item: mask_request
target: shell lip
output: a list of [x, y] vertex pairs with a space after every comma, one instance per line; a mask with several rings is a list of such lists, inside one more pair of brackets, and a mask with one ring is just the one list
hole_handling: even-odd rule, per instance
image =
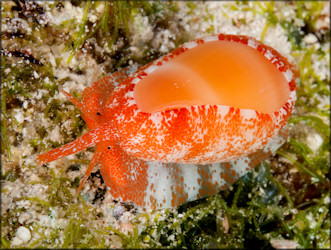
[[233, 106], [223, 105], [208, 104], [202, 105], [194, 105], [185, 107], [177, 108], [173, 108], [165, 110], [153, 112], [152, 113], [141, 111], [135, 103], [135, 105], [137, 110], [142, 113], [147, 114], [163, 114], [169, 112], [178, 111], [187, 109], [198, 108], [205, 108], [210, 106], [211, 107], [216, 107], [220, 109], [234, 109], [235, 111], [238, 110], [245, 112], [252, 112], [265, 115], [273, 115], [277, 114], [286, 108], [290, 103], [290, 97], [288, 100], [282, 107], [275, 111], [271, 113], [266, 113], [252, 109], [238, 108]]
[[[267, 113], [252, 109], [240, 108], [233, 106], [218, 104], [213, 104], [195, 105], [177, 108], [170, 108], [165, 110], [153, 112], [145, 112], [139, 109], [134, 98], [133, 93], [130, 95], [133, 100], [135, 108], [138, 112], [145, 114], [163, 114], [168, 112], [177, 111], [194, 108], [198, 108], [212, 106], [222, 109], [227, 108], [225, 109], [230, 109], [232, 108], [236, 110], [240, 110], [244, 112], [254, 112], [258, 114], [271, 115], [275, 115], [284, 110], [289, 106], [289, 107], [294, 106], [294, 105], [296, 98], [296, 91], [292, 90], [285, 104], [281, 107], [275, 111], [270, 113]], [[141, 79], [139, 79], [138, 83]], [[134, 85], [136, 84], [135, 82]]]

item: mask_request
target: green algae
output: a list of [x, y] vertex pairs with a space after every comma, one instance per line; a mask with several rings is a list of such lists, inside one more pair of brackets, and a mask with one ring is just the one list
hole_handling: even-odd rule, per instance
[[[160, 16], [165, 15], [165, 10], [169, 10], [172, 13], [177, 11], [176, 5], [172, 4], [171, 2], [153, 1], [154, 2], [146, 1], [130, 1], [125, 0], [121, 1], [108, 1], [104, 2], [104, 8], [102, 14], [98, 16], [94, 24], [93, 24], [86, 18], [90, 10], [97, 8], [101, 1], [97, 1], [92, 3], [88, 1], [83, 3], [84, 9], [84, 13], [80, 24], [79, 25], [79, 30], [71, 37], [63, 51], [71, 50], [71, 54], [67, 61], [69, 63], [77, 53], [90, 38], [97, 38], [97, 42], [101, 44], [106, 44], [110, 52], [105, 54], [111, 57], [115, 56], [116, 50], [114, 47], [118, 42], [120, 38], [127, 44], [131, 41], [132, 28], [132, 24], [135, 16], [139, 13], [141, 13], [146, 16]], [[127, 52], [127, 47], [122, 49], [124, 54], [116, 64], [114, 69], [118, 69], [132, 57]], [[86, 27], [91, 27], [87, 32]]]

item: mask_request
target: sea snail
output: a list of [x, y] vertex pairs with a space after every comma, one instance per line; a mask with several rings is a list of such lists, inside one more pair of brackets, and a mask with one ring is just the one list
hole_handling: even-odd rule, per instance
[[68, 93], [61, 90], [81, 111], [90, 131], [72, 142], [43, 154], [37, 156], [38, 163], [43, 164], [73, 154], [95, 144], [95, 153], [77, 191], [81, 189], [94, 167], [98, 164], [103, 178], [114, 198], [123, 201], [132, 201], [141, 206], [152, 208], [174, 207], [184, 203], [216, 193], [228, 186], [280, 146], [284, 142], [286, 134], [283, 130], [292, 111], [296, 97], [295, 89], [299, 79], [298, 69], [275, 50], [250, 37], [233, 35], [219, 34], [199, 39], [186, 43], [164, 56], [140, 68], [136, 72], [129, 74], [127, 70], [122, 70], [99, 80], [84, 90], [81, 103]]

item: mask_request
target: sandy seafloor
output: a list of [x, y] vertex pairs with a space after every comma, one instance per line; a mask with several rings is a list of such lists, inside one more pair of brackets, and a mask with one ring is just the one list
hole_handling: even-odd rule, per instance
[[[46, 209], [41, 206], [42, 201], [48, 203], [50, 184], [51, 169], [54, 176], [73, 179], [82, 177], [93, 154], [93, 149], [83, 151], [78, 157], [74, 155], [49, 163], [46, 168], [35, 164], [35, 155], [52, 148], [48, 141], [56, 142], [61, 145], [72, 140], [72, 122], [69, 115], [66, 121], [62, 120], [56, 123], [48, 116], [43, 116], [46, 105], [57, 99], [62, 109], [66, 109], [74, 115], [79, 116], [77, 109], [66, 100], [63, 94], [56, 90], [53, 96], [48, 99], [48, 103], [42, 102], [44, 96], [50, 95], [50, 91], [42, 89], [31, 92], [29, 96], [17, 95], [20, 104], [11, 110], [11, 119], [2, 115], [0, 119], [7, 119], [8, 140], [10, 147], [11, 159], [8, 158], [8, 151], [2, 141], [1, 164], [2, 177], [1, 218], [9, 220], [7, 224], [2, 222], [1, 237], [5, 239], [2, 246], [19, 247], [30, 247], [35, 241], [37, 246], [48, 237], [56, 235], [53, 247], [61, 247], [68, 232], [67, 228], [75, 214], [69, 215], [60, 204], [54, 204]], [[223, 33], [253, 36], [260, 41], [263, 36], [263, 42], [279, 51], [283, 55], [294, 61], [292, 46], [285, 29], [278, 23], [265, 29], [268, 16], [260, 9], [266, 4], [250, 2], [246, 5], [238, 5], [234, 2], [208, 1], [206, 2], [194, 2], [195, 8], [191, 9], [186, 2], [175, 2], [179, 7], [166, 27], [155, 29], [150, 18], [136, 13], [132, 23], [132, 35], [129, 48], [130, 52], [137, 57], [141, 57], [141, 52], [148, 43], [150, 51], [164, 54], [175, 48], [175, 41], [181, 40], [186, 41], [211, 34]], [[49, 63], [57, 82], [66, 91], [80, 95], [86, 87], [103, 75], [107, 75], [114, 62], [106, 59], [101, 64], [86, 50], [82, 50], [67, 64], [71, 51], [64, 51], [66, 36], [72, 36], [75, 31], [64, 26], [68, 21], [79, 23], [83, 15], [83, 8], [64, 1], [61, 11], [49, 7], [49, 2], [36, 2], [46, 10], [40, 19], [40, 36], [35, 42], [20, 44], [14, 39], [3, 38], [2, 43], [4, 49], [25, 51], [37, 58], [43, 63]], [[165, 211], [153, 212], [138, 208], [133, 212], [118, 203], [114, 203], [109, 192], [105, 192], [103, 200], [95, 198], [97, 190], [105, 188], [98, 177], [92, 177], [85, 185], [81, 193], [83, 199], [69, 201], [64, 199], [66, 209], [75, 203], [78, 209], [84, 209], [83, 201], [95, 211], [86, 218], [85, 226], [97, 230], [110, 226], [127, 235], [131, 234], [137, 227], [139, 234], [145, 227], [143, 218], [140, 225], [131, 223], [136, 214], [147, 213], [151, 221], [166, 215]], [[275, 2], [274, 12], [283, 19], [288, 19], [297, 27], [303, 26], [303, 20], [296, 17], [296, 5], [283, 2]], [[38, 34], [30, 23], [17, 15], [10, 22], [2, 20], [2, 33], [18, 29], [25, 34]], [[311, 60], [311, 67], [321, 80], [329, 80], [329, 57], [321, 58], [313, 54]], [[321, 45], [315, 35], [310, 33], [303, 38], [302, 43], [305, 48], [319, 48], [329, 54], [329, 42]], [[329, 2], [324, 2], [324, 6], [315, 25], [315, 30], [329, 29]], [[126, 246], [117, 234], [102, 235], [104, 242], [104, 246], [109, 248]], [[318, 149], [322, 142], [321, 136], [313, 133], [306, 140], [307, 144], [313, 151]], [[41, 32], [44, 26], [61, 28], [63, 24], [63, 36], [59, 35], [55, 39], [51, 33], [45, 37]], [[104, 2], [88, 14], [88, 20], [93, 21], [102, 13]], [[33, 71], [34, 78], [47, 83], [53, 82], [44, 73]], [[39, 147], [37, 152], [30, 142], [36, 139], [47, 145], [47, 149]], [[323, 109], [329, 105], [329, 98], [320, 96], [320, 105]], [[8, 11], [10, 6], [15, 6], [14, 2], [2, 2], [2, 11]], [[2, 84], [6, 84], [6, 79], [11, 73], [11, 68], [5, 68]], [[64, 171], [74, 163], [82, 164], [76, 171]], [[41, 125], [48, 131], [42, 139], [37, 131]], [[16, 179], [8, 179], [9, 173], [18, 172]], [[123, 42], [119, 41], [113, 48], [120, 50]], [[72, 196], [75, 192], [75, 187], [67, 187]], [[95, 50], [110, 50], [106, 47], [96, 46]], [[82, 126], [81, 134], [88, 132], [86, 127]], [[98, 213], [103, 215], [98, 220], [94, 216]], [[24, 61], [15, 60], [18, 65]], [[136, 64], [131, 60], [128, 64]], [[26, 196], [31, 199], [21, 199]], [[38, 197], [37, 201], [32, 197]], [[26, 79], [28, 85], [30, 80]]]

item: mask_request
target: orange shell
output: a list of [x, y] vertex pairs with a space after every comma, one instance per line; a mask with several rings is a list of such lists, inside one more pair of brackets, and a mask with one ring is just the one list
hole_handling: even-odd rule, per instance
[[[263, 147], [270, 139], [274, 137], [287, 122], [292, 110], [296, 96], [295, 90], [296, 72], [290, 64], [274, 50], [251, 38], [243, 36], [221, 35], [193, 41], [178, 48], [167, 55], [155, 61], [147, 67], [138, 71], [130, 77], [122, 84], [115, 89], [112, 95], [116, 100], [110, 98], [107, 102], [105, 112], [114, 115], [108, 119], [114, 121], [115, 125], [119, 129], [120, 143], [121, 148], [131, 156], [150, 161], [205, 164], [216, 162], [225, 162], [251, 153]], [[170, 60], [193, 47], [214, 39], [226, 39], [230, 41], [243, 43], [256, 49], [263, 54], [271, 54], [270, 59], [279, 70], [284, 73], [290, 87], [290, 96], [285, 104], [278, 110], [270, 114], [265, 114], [254, 110], [242, 109], [220, 105], [199, 105], [152, 113], [145, 113], [140, 111], [135, 103], [133, 90], [135, 85], [146, 76], [150, 67], [162, 67], [163, 62]]]
[[[169, 54], [139, 69], [131, 75], [125, 71], [121, 71], [110, 76], [103, 78], [84, 91], [81, 103], [67, 93], [63, 91], [67, 96], [83, 113], [83, 117], [91, 131], [80, 138], [68, 144], [44, 154], [38, 156], [38, 163], [43, 164], [82, 150], [87, 147], [96, 144], [96, 152], [80, 186], [79, 191], [97, 162], [100, 166], [102, 175], [114, 198], [124, 201], [130, 200], [135, 202], [139, 205], [154, 208], [174, 207], [188, 201], [200, 198], [218, 192], [236, 180], [281, 145], [284, 140], [284, 134], [275, 137], [286, 124], [293, 108], [296, 96], [295, 90], [299, 75], [297, 69], [276, 51], [250, 37], [220, 34], [189, 42], [176, 49]], [[255, 49], [268, 58], [284, 75], [290, 87], [290, 95], [284, 106], [269, 115], [254, 110], [242, 109], [220, 105], [200, 105], [151, 113], [145, 113], [138, 109], [134, 97], [134, 87], [142, 79], [147, 76], [151, 68], [162, 67], [163, 63], [200, 44], [217, 40], [226, 40], [247, 45]], [[229, 162], [220, 164], [210, 164], [217, 162]], [[191, 164], [209, 164], [204, 166]], [[266, 149], [260, 150], [268, 143]], [[116, 83], [120, 84], [113, 90]]]

